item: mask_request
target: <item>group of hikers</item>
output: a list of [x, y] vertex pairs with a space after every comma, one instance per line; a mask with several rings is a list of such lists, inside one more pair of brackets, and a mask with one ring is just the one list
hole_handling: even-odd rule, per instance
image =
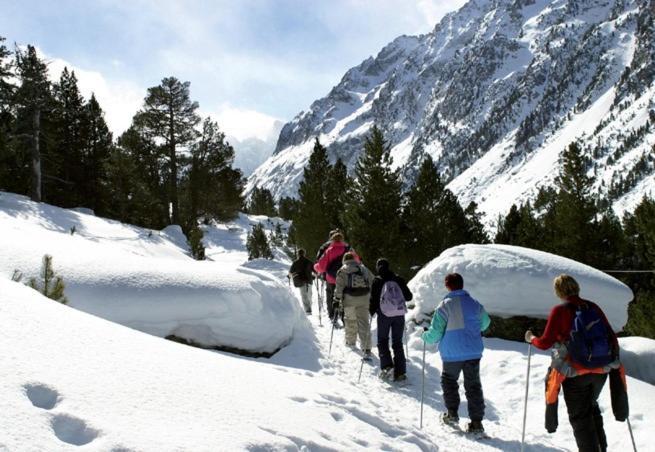
[[[597, 399], [609, 376], [613, 413], [617, 421], [624, 421], [629, 417], [625, 372], [620, 362], [618, 340], [601, 308], [593, 302], [580, 297], [580, 288], [573, 276], [562, 274], [553, 280], [554, 291], [561, 303], [552, 308], [542, 335], [537, 337], [530, 329], [525, 334], [525, 341], [540, 350], [552, 349], [552, 361], [546, 377], [546, 430], [551, 433], [558, 427], [557, 410], [558, 394], [562, 390], [575, 440], [580, 451], [607, 451], [607, 443]], [[339, 319], [344, 323], [346, 346], [356, 349], [357, 336], [365, 359], [371, 357], [371, 321], [377, 317], [377, 343], [380, 365], [380, 378], [400, 382], [406, 380], [406, 359], [403, 347], [405, 324], [406, 302], [412, 300], [412, 294], [404, 279], [393, 272], [387, 259], [381, 258], [376, 261], [376, 277], [367, 269], [353, 248], [346, 243], [340, 230], [330, 231], [329, 241], [320, 247], [314, 263], [300, 250], [288, 273], [299, 289], [306, 314], [311, 315], [311, 288], [315, 277], [324, 279], [328, 314], [334, 328], [339, 328]], [[429, 327], [421, 336], [425, 344], [437, 344], [442, 359], [441, 386], [446, 412], [441, 415], [442, 422], [453, 427], [459, 427], [459, 378], [462, 373], [469, 417], [468, 432], [482, 434], [485, 405], [480, 373], [480, 363], [484, 347], [482, 335], [492, 322], [484, 307], [465, 290], [463, 277], [457, 273], [445, 274], [444, 285], [447, 293], [434, 313]]]

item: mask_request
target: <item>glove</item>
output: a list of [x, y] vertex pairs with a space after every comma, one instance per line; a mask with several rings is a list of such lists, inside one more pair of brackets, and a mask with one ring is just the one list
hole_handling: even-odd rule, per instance
[[527, 343], [531, 343], [535, 336], [532, 332], [533, 331], [527, 330], [525, 334], [525, 340]]
[[342, 305], [341, 300], [337, 299], [334, 299], [333, 302], [333, 307], [336, 309], [341, 309]]

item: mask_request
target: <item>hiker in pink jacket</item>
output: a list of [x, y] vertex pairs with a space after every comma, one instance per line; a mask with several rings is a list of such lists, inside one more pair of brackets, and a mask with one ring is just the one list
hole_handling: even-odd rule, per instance
[[330, 236], [330, 244], [321, 257], [314, 266], [314, 271], [318, 274], [324, 274], [326, 282], [326, 298], [328, 310], [328, 315], [337, 328], [338, 326], [334, 310], [333, 302], [337, 271], [342, 267], [342, 259], [346, 252], [351, 252], [358, 263], [362, 261], [352, 248], [348, 244], [344, 242], [344, 238], [342, 232], [336, 232]]

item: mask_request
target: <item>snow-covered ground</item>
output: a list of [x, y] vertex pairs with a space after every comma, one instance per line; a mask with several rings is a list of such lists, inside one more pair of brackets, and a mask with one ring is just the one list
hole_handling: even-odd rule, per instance
[[65, 278], [66, 294], [72, 307], [139, 330], [162, 337], [173, 335], [207, 346], [229, 347], [256, 353], [272, 353], [289, 342], [296, 329], [308, 328], [301, 310], [282, 282], [264, 268], [248, 263], [244, 245], [249, 224], [263, 218], [242, 216], [234, 222], [217, 228], [209, 228], [207, 253], [212, 261], [196, 261], [189, 256], [186, 240], [179, 227], [172, 226], [160, 232], [137, 227], [79, 212], [30, 201], [26, 197], [0, 192], [0, 274], [11, 276], [16, 269], [23, 273], [25, 279], [38, 275], [44, 253], [53, 256], [54, 270]]
[[[79, 245], [64, 239], [66, 228], [23, 211], [8, 212], [6, 193], [0, 197], [0, 263], [4, 266], [0, 276], [0, 370], [0, 411], [0, 451], [41, 451], [78, 450], [109, 451], [328, 450], [488, 450], [519, 451], [528, 345], [487, 338], [481, 371], [487, 406], [485, 427], [491, 439], [477, 441], [451, 431], [437, 420], [444, 409], [439, 381], [442, 362], [434, 346], [427, 347], [424, 425], [419, 429], [423, 344], [418, 327], [409, 326], [408, 385], [399, 388], [377, 380], [377, 359], [363, 366], [361, 381], [357, 381], [361, 363], [360, 355], [344, 346], [343, 330], [335, 330], [332, 351], [328, 357], [331, 328], [319, 326], [317, 298], [314, 290], [314, 317], [297, 319], [290, 343], [271, 358], [249, 358], [177, 344], [59, 304], [18, 283], [8, 281], [7, 256], [30, 250], [16, 241], [31, 237], [46, 244], [38, 229], [65, 229], [56, 235], [47, 236], [51, 242], [62, 240], [72, 252]], [[242, 217], [230, 226], [207, 229], [208, 256], [218, 260], [206, 262], [220, 280], [227, 262], [249, 275], [268, 279], [263, 283], [280, 290], [300, 309], [296, 291], [283, 285], [288, 262], [279, 254], [274, 262], [255, 261], [242, 265], [243, 249], [238, 238], [255, 218]], [[576, 449], [563, 402], [560, 406], [560, 430], [551, 436], [543, 429], [543, 380], [550, 358], [541, 351], [532, 357], [526, 440], [528, 451], [555, 451]], [[648, 436], [653, 422], [649, 409], [655, 399], [655, 386], [628, 377], [632, 423], [639, 451], [653, 450]], [[147, 236], [133, 239], [154, 266], [174, 258], [181, 273], [199, 264], [186, 257], [183, 247], [161, 241], [162, 248], [152, 248]], [[611, 414], [609, 391], [606, 387], [600, 399], [611, 451], [631, 446], [626, 424], [615, 422]], [[254, 333], [249, 325], [235, 325], [244, 338]], [[64, 255], [54, 265], [67, 277]], [[25, 236], [11, 230], [22, 217]], [[465, 402], [460, 410], [462, 426], [467, 421]], [[126, 240], [116, 240], [116, 249], [123, 249]], [[94, 241], [77, 233], [71, 239]], [[98, 242], [113, 242], [109, 235]], [[233, 316], [238, 323], [248, 316]], [[100, 257], [108, 261], [108, 249]], [[131, 228], [122, 224], [123, 234]], [[151, 257], [156, 252], [167, 256]]]

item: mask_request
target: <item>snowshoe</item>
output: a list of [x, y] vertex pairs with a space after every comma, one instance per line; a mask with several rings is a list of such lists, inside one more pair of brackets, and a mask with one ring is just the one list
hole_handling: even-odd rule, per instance
[[388, 382], [391, 378], [393, 370], [392, 368], [386, 368], [381, 370], [378, 376], [382, 381], [386, 381]]
[[366, 362], [371, 362], [372, 360], [372, 354], [370, 350], [365, 350], [362, 360]]
[[450, 412], [451, 411], [444, 413], [441, 415], [441, 420], [443, 424], [453, 428], [457, 430], [460, 430], [459, 423], [459, 418], [457, 414], [458, 413]]

